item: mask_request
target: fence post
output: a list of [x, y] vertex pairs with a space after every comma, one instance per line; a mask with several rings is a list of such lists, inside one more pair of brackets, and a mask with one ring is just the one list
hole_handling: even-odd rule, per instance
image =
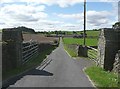
[[84, 46], [80, 45], [78, 49], [78, 56], [83, 57], [88, 57], [88, 50], [87, 46]]

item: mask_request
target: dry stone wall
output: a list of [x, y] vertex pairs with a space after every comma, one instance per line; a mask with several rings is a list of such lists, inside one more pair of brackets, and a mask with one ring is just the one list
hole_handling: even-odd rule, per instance
[[120, 73], [120, 50], [119, 50], [115, 57], [113, 70], [115, 73]]
[[98, 61], [97, 65], [100, 65], [102, 68], [104, 65], [104, 61], [105, 47], [105, 40], [104, 33], [103, 29], [100, 33], [98, 45]]

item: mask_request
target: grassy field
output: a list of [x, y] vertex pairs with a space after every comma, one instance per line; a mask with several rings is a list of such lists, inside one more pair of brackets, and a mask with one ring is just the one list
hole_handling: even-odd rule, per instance
[[[87, 30], [86, 32], [88, 36], [99, 36], [100, 31]], [[83, 33], [83, 31], [77, 31], [77, 34], [79, 34]], [[69, 34], [73, 34], [73, 32], [71, 31], [65, 33]]]
[[[98, 44], [98, 39], [100, 31], [96, 31], [91, 30], [87, 31], [86, 32], [88, 37], [91, 36], [96, 38], [86, 38], [86, 45], [89, 46], [97, 46]], [[84, 39], [82, 38], [64, 38], [63, 40], [64, 44], [76, 44], [83, 45]], [[83, 31], [79, 31], [79, 32], [76, 33], [78, 34], [83, 33], [81, 32]]]
[[[100, 31], [87, 30], [87, 32], [86, 30], [87, 36], [99, 36]], [[79, 32], [76, 33], [78, 34], [83, 33], [83, 31], [79, 31]]]
[[[65, 44], [76, 44], [83, 45], [84, 40], [83, 39], [73, 38], [63, 38], [64, 45]], [[87, 38], [86, 41], [86, 45], [89, 46], [97, 46], [98, 40], [99, 39], [93, 39]]]
[[[84, 39], [82, 38], [63, 38], [64, 47], [67, 52], [73, 57], [76, 57], [77, 56], [77, 52], [76, 54], [74, 50], [72, 49], [74, 48], [69, 48], [68, 45], [73, 44], [83, 45]], [[86, 45], [89, 46], [97, 46], [98, 44], [98, 36], [100, 31], [86, 31], [87, 35], [89, 36], [93, 36], [96, 38], [86, 38]], [[88, 52], [88, 56], [92, 57], [96, 57], [97, 56], [96, 52], [95, 55], [91, 55], [91, 53], [94, 53], [93, 50], [89, 50]], [[76, 33], [79, 34], [82, 32], [80, 31], [78, 32]], [[69, 33], [70, 33], [70, 32], [69, 31]], [[72, 32], [71, 31], [71, 33], [72, 33]], [[90, 54], [90, 55], [89, 56], [89, 54]]]
[[89, 36], [99, 36], [100, 31], [86, 31], [88, 37]]
[[96, 87], [98, 87], [98, 89], [103, 89], [103, 87], [106, 87], [106, 88], [107, 89], [107, 87], [116, 87], [118, 86], [117, 83], [117, 74], [115, 74], [111, 72], [107, 72], [103, 70], [103, 69], [99, 67], [93, 66], [94, 67], [90, 67], [85, 70], [85, 71], [90, 78], [92, 80]]

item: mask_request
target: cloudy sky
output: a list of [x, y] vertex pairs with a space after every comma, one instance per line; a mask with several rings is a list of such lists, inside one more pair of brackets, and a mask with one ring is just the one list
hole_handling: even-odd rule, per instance
[[[83, 1], [85, 0], [0, 0], [0, 29], [3, 28], [13, 27], [24, 26], [35, 29], [37, 31], [45, 31], [62, 30], [74, 31], [79, 30], [83, 30]], [[111, 25], [118, 21], [118, 6], [117, 2], [120, 0], [87, 0], [87, 29], [93, 29], [98, 28], [111, 27]]]

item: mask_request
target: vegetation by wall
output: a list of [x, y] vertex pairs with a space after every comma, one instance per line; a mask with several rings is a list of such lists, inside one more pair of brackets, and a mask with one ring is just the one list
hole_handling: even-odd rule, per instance
[[78, 55], [78, 50], [79, 46], [78, 45], [74, 45], [70, 44], [72, 45], [68, 44], [64, 44], [64, 47], [67, 52], [73, 57], [77, 57]]
[[27, 28], [27, 27], [22, 26], [20, 27], [14, 28], [17, 30], [22, 31], [22, 33], [31, 33], [35, 34], [35, 30], [31, 28]]

